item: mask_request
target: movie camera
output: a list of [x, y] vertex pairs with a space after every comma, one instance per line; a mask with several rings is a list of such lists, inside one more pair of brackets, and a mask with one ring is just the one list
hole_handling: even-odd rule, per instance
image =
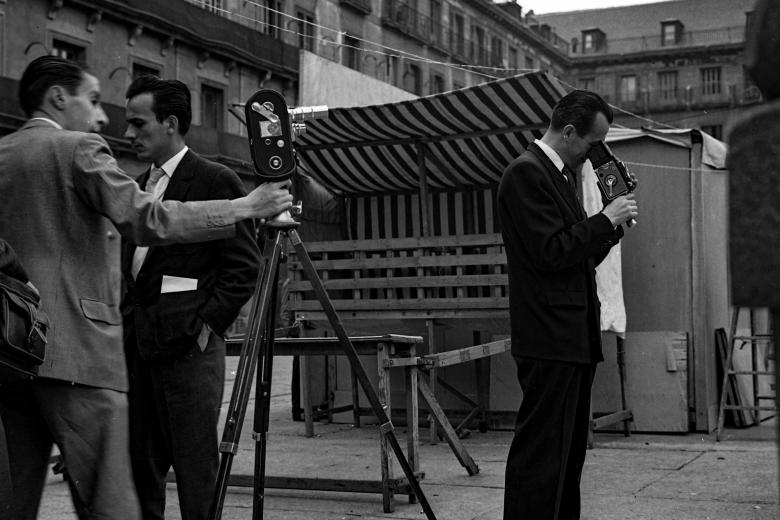
[[307, 120], [326, 118], [328, 114], [328, 106], [319, 106], [288, 108], [284, 97], [278, 92], [271, 90], [260, 90], [250, 97], [244, 106], [249, 137], [249, 145], [257, 175], [267, 182], [276, 182], [288, 179], [294, 174], [296, 167], [295, 152], [293, 144], [295, 138], [305, 133]]
[[[605, 204], [621, 196], [633, 192], [637, 187], [638, 183], [636, 179], [627, 168], [624, 163], [615, 156], [605, 142], [599, 140], [599, 143], [591, 148], [588, 154], [589, 159], [596, 175], [598, 186], [605, 201]], [[636, 225], [636, 219], [630, 219], [627, 224], [630, 226]]]

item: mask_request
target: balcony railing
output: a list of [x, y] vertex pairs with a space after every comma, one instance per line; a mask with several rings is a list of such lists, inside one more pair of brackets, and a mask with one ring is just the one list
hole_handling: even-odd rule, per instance
[[482, 65], [503, 66], [503, 64], [494, 63], [487, 46], [478, 44], [474, 41], [464, 37], [462, 33], [457, 32], [452, 28], [440, 23], [436, 22], [429, 17], [412, 8], [402, 0], [387, 0], [384, 4], [382, 23], [386, 27], [392, 28], [449, 54], [455, 59], [462, 62]]
[[669, 110], [730, 106], [743, 106], [755, 104], [763, 101], [760, 91], [754, 86], [741, 87], [737, 85], [722, 85], [719, 93], [703, 93], [701, 85], [684, 88], [671, 88], [638, 92], [636, 96], [628, 99], [618, 94], [606, 92], [600, 92], [603, 98], [610, 103], [612, 97], [616, 105], [624, 109], [641, 113], [648, 113]]
[[745, 42], [745, 26], [731, 26], [716, 29], [697, 31], [687, 31], [682, 33], [677, 42], [664, 41], [659, 31], [659, 34], [626, 38], [609, 38], [608, 34], [606, 38], [597, 48], [585, 49], [580, 45], [577, 52], [571, 54], [586, 55], [620, 54], [658, 50], [722, 44], [736, 44]]
[[372, 12], [371, 0], [340, 0], [340, 5], [344, 5], [352, 8], [364, 14], [368, 14]]
[[384, 3], [382, 22], [383, 25], [396, 29], [425, 43], [444, 46], [443, 35], [445, 33], [443, 25], [433, 21], [430, 17], [423, 14], [413, 8], [404, 2], [393, 0], [389, 0]]

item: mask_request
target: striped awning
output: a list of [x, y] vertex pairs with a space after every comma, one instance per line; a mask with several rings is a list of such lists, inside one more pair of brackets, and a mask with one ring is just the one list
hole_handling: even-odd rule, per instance
[[543, 72], [533, 72], [444, 93], [391, 104], [331, 109], [328, 118], [307, 121], [307, 132], [296, 140], [296, 148], [305, 171], [331, 190], [343, 194], [419, 192], [422, 182], [431, 190], [451, 190], [474, 186], [488, 186], [497, 183], [506, 165], [523, 151], [533, 139], [541, 136], [548, 125], [553, 106], [567, 91], [553, 76]]

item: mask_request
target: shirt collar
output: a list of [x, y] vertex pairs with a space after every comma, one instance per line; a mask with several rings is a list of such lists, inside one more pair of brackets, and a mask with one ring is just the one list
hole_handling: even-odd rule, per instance
[[562, 173], [565, 165], [563, 161], [555, 150], [545, 143], [539, 139], [536, 139], [534, 142], [545, 154], [553, 163], [557, 169]]
[[29, 119], [29, 121], [35, 121], [37, 120], [46, 122], [50, 124], [61, 131], [63, 128], [60, 124], [53, 120], [49, 118], [43, 117], [34, 117]]
[[188, 146], [185, 145], [181, 150], [159, 167], [165, 172], [167, 177], [171, 178], [174, 172], [188, 150]]

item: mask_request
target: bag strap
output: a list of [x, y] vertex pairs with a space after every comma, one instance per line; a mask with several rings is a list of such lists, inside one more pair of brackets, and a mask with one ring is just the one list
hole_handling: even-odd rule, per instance
[[0, 287], [15, 293], [22, 298], [33, 303], [37, 307], [40, 303], [40, 295], [25, 283], [17, 279], [0, 272]]

